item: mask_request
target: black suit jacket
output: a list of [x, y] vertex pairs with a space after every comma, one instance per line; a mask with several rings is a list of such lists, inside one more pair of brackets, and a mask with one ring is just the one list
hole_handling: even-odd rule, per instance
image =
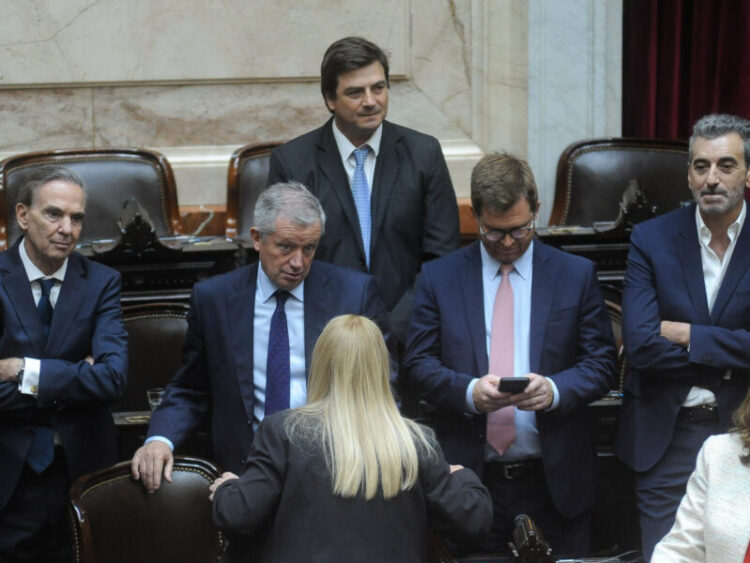
[[319, 444], [291, 443], [284, 425], [290, 410], [264, 419], [255, 438], [246, 469], [239, 480], [231, 480], [218, 488], [214, 502], [214, 521], [221, 528], [235, 534], [249, 535], [265, 525], [264, 544], [258, 561], [269, 562], [316, 561], [342, 561], [408, 563], [428, 561], [428, 524], [439, 533], [460, 538], [477, 536], [489, 531], [492, 518], [492, 508], [489, 494], [472, 470], [464, 469], [451, 474], [439, 448], [437, 458], [420, 455], [420, 474], [415, 488], [387, 500], [377, 496], [368, 501], [361, 497], [345, 498], [333, 495], [330, 477]]
[[[36, 425], [52, 426], [60, 436], [71, 478], [116, 462], [116, 441], [109, 407], [120, 398], [126, 384], [128, 358], [127, 335], [122, 322], [120, 302], [121, 278], [118, 272], [75, 253], [71, 255], [55, 308], [49, 335], [45, 345], [43, 327], [37, 312], [29, 282], [19, 254], [19, 241], [9, 250], [0, 254], [0, 358], [17, 357], [39, 358], [41, 362], [38, 397], [18, 393], [17, 382], [0, 382], [0, 509], [5, 504], [15, 487], [24, 465]], [[94, 358], [94, 366], [83, 360], [88, 355]]]
[[[456, 197], [439, 143], [434, 137], [384, 121], [381, 142], [373, 180], [371, 206], [372, 224], [370, 273], [375, 277], [387, 308], [391, 313], [392, 328], [399, 339], [405, 340], [412, 299], [412, 287], [423, 262], [445, 254], [459, 246], [459, 224]], [[268, 183], [293, 180], [303, 183], [319, 198], [327, 216], [325, 232], [315, 258], [366, 272], [365, 256], [357, 214], [349, 183], [333, 133], [331, 119], [326, 124], [279, 147], [272, 153]]]
[[[238, 472], [243, 466], [253, 438], [254, 387], [253, 382], [253, 319], [258, 263], [209, 279], [196, 285], [192, 293], [186, 340], [183, 352], [183, 365], [168, 386], [164, 401], [152, 415], [148, 436], [166, 436], [177, 446], [187, 439], [206, 417], [210, 415], [214, 455], [222, 470]], [[376, 322], [389, 340], [386, 313], [372, 277], [328, 264], [314, 261], [304, 283], [305, 344], [306, 364], [308, 370], [315, 342], [328, 321], [335, 316], [348, 313], [366, 316]]]

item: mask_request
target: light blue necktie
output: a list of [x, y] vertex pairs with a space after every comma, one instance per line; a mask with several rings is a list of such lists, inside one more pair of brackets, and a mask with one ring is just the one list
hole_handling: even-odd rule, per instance
[[370, 192], [364, 168], [364, 164], [369, 152], [369, 146], [364, 146], [353, 151], [356, 163], [355, 171], [352, 178], [351, 187], [354, 201], [357, 211], [365, 254], [368, 271], [370, 266], [371, 217], [370, 200]]

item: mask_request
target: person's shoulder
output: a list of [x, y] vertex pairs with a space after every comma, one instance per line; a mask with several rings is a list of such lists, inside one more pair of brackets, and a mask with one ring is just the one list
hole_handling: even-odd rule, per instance
[[475, 259], [481, 260], [479, 253], [479, 247], [480, 241], [475, 242], [452, 251], [442, 256], [426, 262], [422, 265], [422, 271], [433, 272], [442, 272], [465, 266], [467, 261]]
[[216, 275], [195, 284], [194, 289], [200, 293], [224, 293], [236, 287], [245, 287], [248, 281], [257, 270], [258, 264], [254, 263], [223, 273]]
[[745, 448], [743, 443], [738, 433], [733, 432], [715, 435], [707, 438], [702, 447], [706, 456], [710, 460], [716, 459], [727, 456], [733, 458], [737, 458], [744, 452]]
[[408, 142], [424, 145], [431, 145], [435, 144], [439, 145], [439, 142], [436, 137], [416, 130], [411, 128], [393, 123], [389, 121], [383, 121], [384, 134], [387, 133], [404, 139]]
[[670, 211], [639, 223], [634, 226], [632, 234], [637, 237], [644, 237], [648, 238], [670, 232], [675, 232], [680, 225], [690, 221], [694, 224], [695, 206], [690, 204], [689, 206], [676, 209]]
[[79, 268], [86, 273], [87, 277], [93, 280], [103, 279], [108, 280], [114, 278], [120, 278], [121, 274], [118, 270], [91, 259], [77, 252], [73, 252], [69, 257], [69, 264], [68, 268], [72, 270]]
[[553, 246], [546, 244], [537, 238], [534, 242], [534, 251], [540, 256], [552, 261], [558, 267], [562, 266], [577, 270], [589, 270], [596, 267], [593, 261], [585, 257], [567, 252]]
[[320, 280], [327, 280], [337, 282], [341, 285], [349, 288], [365, 286], [370, 281], [375, 279], [369, 274], [346, 267], [318, 260], [313, 260], [307, 279], [312, 278], [313, 282]]
[[308, 151], [310, 146], [312, 146], [319, 142], [327, 125], [330, 129], [330, 120], [323, 125], [285, 142], [275, 149], [273, 151], [280, 154], [293, 153], [297, 153], [301, 151]]

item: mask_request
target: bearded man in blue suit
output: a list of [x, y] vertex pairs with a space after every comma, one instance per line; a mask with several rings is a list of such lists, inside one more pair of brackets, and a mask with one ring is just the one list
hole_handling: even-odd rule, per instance
[[[306, 403], [306, 379], [315, 342], [328, 321], [335, 316], [348, 313], [367, 316], [376, 322], [389, 340], [387, 313], [371, 276], [312, 259], [325, 228], [325, 214], [318, 200], [301, 183], [289, 182], [272, 185], [263, 192], [256, 203], [251, 234], [261, 261], [197, 284], [192, 293], [186, 340], [183, 351], [183, 365], [167, 387], [164, 400], [152, 415], [146, 443], [134, 455], [132, 465], [133, 476], [141, 479], [148, 491], [155, 491], [161, 484], [162, 477], [171, 480], [172, 449], [182, 444], [206, 418], [210, 417], [215, 460], [223, 470], [238, 473], [242, 470], [256, 429], [263, 417], [268, 414], [270, 386], [286, 394], [284, 408], [300, 407]], [[277, 387], [268, 360], [271, 355], [272, 327], [279, 291], [287, 295], [280, 307], [284, 310], [288, 348], [286, 362], [286, 381], [282, 388]]]
[[74, 252], [83, 226], [86, 202], [82, 179], [66, 168], [48, 166], [34, 172], [20, 190], [15, 216], [24, 236], [0, 257], [0, 561], [69, 561], [72, 557], [67, 516], [68, 487], [74, 478], [116, 462], [115, 430], [109, 407], [121, 397], [126, 384], [128, 357], [126, 333], [120, 316], [121, 274]]
[[696, 122], [690, 141], [687, 168], [688, 184], [696, 203], [640, 224], [633, 229], [623, 294], [623, 335], [628, 364], [617, 446], [618, 456], [636, 471], [636, 497], [641, 527], [642, 550], [648, 561], [656, 543], [670, 530], [703, 441], [710, 435], [727, 431], [731, 425], [731, 414], [744, 397], [750, 376], [750, 229], [744, 228], [748, 208], [742, 197], [750, 181], [750, 121], [731, 115], [708, 115]]
[[[418, 285], [404, 365], [408, 376], [422, 398], [435, 407], [434, 428], [448, 460], [476, 470], [492, 494], [495, 514], [491, 538], [482, 550], [504, 551], [511, 538], [515, 516], [523, 512], [534, 519], [557, 555], [585, 555], [590, 549], [590, 512], [594, 502], [594, 445], [586, 405], [608, 391], [614, 382], [616, 357], [609, 317], [599, 288], [593, 262], [550, 248], [534, 238], [534, 227], [539, 208], [536, 186], [528, 163], [506, 154], [489, 154], [473, 168], [471, 183], [472, 208], [478, 223], [481, 241], [424, 265]], [[510, 414], [507, 426], [513, 435], [502, 452], [489, 444], [488, 422], [504, 412]], [[498, 391], [499, 376], [528, 376], [529, 384], [521, 393], [513, 394]], [[512, 308], [504, 318], [495, 311], [505, 278], [510, 281]], [[492, 373], [494, 346], [507, 347], [504, 373]]]

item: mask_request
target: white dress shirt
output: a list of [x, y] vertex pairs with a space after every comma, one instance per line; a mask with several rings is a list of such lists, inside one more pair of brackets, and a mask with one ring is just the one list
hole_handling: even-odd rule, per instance
[[[50, 276], [45, 275], [31, 260], [26, 251], [25, 246], [25, 240], [22, 240], [19, 245], [19, 251], [20, 257], [31, 286], [31, 289], [35, 304], [38, 304], [42, 294], [40, 279], [56, 279], [59, 283], [54, 284], [50, 292], [50, 302], [53, 308], [55, 307], [67, 269], [68, 259], [66, 258], [60, 268]], [[24, 357], [24, 372], [22, 385], [19, 389], [20, 393], [37, 396], [41, 365], [41, 359]]]
[[375, 166], [382, 136], [382, 123], [368, 140], [359, 147], [355, 147], [348, 139], [338, 128], [334, 120], [332, 120], [333, 134], [351, 187], [352, 178], [356, 167], [356, 162], [353, 151], [366, 145], [370, 148], [364, 164], [365, 174], [370, 192], [372, 193]]
[[[533, 271], [533, 250], [534, 240], [527, 249], [513, 264], [515, 269], [508, 275], [513, 291], [514, 323], [514, 376], [526, 376], [530, 371], [530, 340], [531, 294]], [[511, 461], [541, 457], [541, 446], [535, 412], [516, 409], [515, 414], [516, 437], [512, 446], [501, 456], [487, 444], [484, 458], [491, 461]], [[483, 307], [487, 355], [489, 359], [491, 340], [491, 328], [495, 297], [502, 278], [500, 271], [500, 262], [491, 256], [480, 242], [480, 249], [482, 265]], [[474, 386], [479, 379], [474, 379], [468, 386], [466, 396], [467, 410], [477, 413], [472, 396]], [[555, 384], [549, 380], [553, 387], [554, 397], [550, 410], [556, 407], [559, 402], [559, 394]]]
[[[740, 232], [744, 223], [746, 215], [746, 205], [743, 200], [741, 211], [736, 220], [727, 228], [727, 235], [730, 241], [722, 259], [709, 246], [711, 239], [711, 232], [705, 224], [701, 215], [699, 207], [695, 208], [696, 222], [706, 294], [709, 312], [711, 312], [729, 264]], [[694, 386], [690, 390], [683, 404], [687, 408], [707, 404], [716, 405], [716, 399], [713, 392], [705, 388]], [[725, 373], [725, 379], [731, 378], [731, 369]]]
[[[276, 300], [273, 294], [278, 289], [260, 266], [258, 270], [255, 298], [253, 326], [253, 381], [255, 402], [253, 424], [255, 430], [264, 416], [268, 343], [271, 321], [276, 305]], [[285, 303], [290, 357], [290, 408], [302, 407], [306, 402], [306, 373], [304, 319], [304, 282], [289, 292], [290, 296]]]

